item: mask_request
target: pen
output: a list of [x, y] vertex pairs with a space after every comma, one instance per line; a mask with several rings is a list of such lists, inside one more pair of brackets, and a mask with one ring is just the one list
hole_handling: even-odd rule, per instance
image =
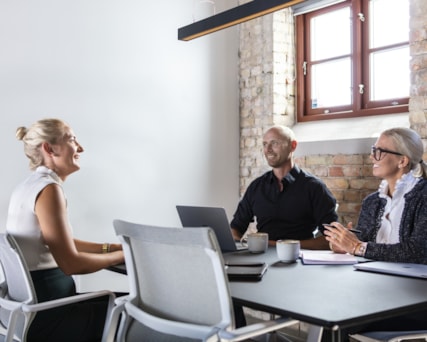
[[[361, 233], [361, 232], [360, 230], [352, 229], [348, 229], [349, 231], [354, 233], [357, 234]], [[324, 226], [329, 226], [327, 227], [335, 228], [335, 227], [329, 224], [321, 224]]]

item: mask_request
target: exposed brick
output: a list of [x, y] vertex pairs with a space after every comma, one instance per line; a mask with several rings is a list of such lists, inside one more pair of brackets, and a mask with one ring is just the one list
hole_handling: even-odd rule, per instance
[[361, 165], [352, 165], [348, 166], [342, 166], [343, 174], [346, 177], [359, 177], [363, 175], [363, 169], [362, 171], [363, 166]]
[[305, 167], [304, 169], [315, 176], [320, 178], [324, 178], [328, 176], [328, 170], [327, 166], [320, 166], [316, 165], [318, 166]]
[[341, 190], [350, 188], [349, 187], [349, 181], [343, 178], [325, 178], [323, 180], [328, 188], [331, 189], [341, 189]]
[[345, 213], [355, 213], [360, 211], [361, 204], [359, 203], [355, 203], [343, 202], [345, 203], [340, 203], [339, 210], [340, 212]]
[[346, 191], [345, 191], [343, 195], [343, 199], [345, 202], [349, 202], [360, 203], [362, 199], [362, 196], [360, 191], [358, 190], [351, 189]]
[[338, 155], [332, 157], [332, 163], [336, 165], [351, 165], [353, 164], [358, 165], [362, 165], [363, 163], [363, 156], [361, 155], [348, 155], [338, 154]]
[[363, 178], [359, 179], [350, 179], [349, 183], [351, 189], [367, 189], [376, 190], [378, 187], [378, 181], [374, 179], [365, 178], [361, 179]]
[[331, 156], [327, 155], [311, 155], [306, 157], [306, 164], [307, 166], [314, 165], [330, 165], [331, 163]]
[[332, 194], [333, 194], [339, 204], [341, 202], [344, 200], [345, 192], [346, 191], [334, 189], [331, 189]]
[[[294, 19], [291, 10], [282, 10], [247, 22], [239, 25], [240, 42], [239, 51], [240, 123], [241, 131], [240, 154], [240, 190], [241, 196], [251, 181], [269, 169], [262, 154], [262, 133], [268, 127], [274, 124], [281, 124], [291, 127], [295, 124], [295, 83], [293, 79], [295, 73], [293, 59], [294, 52], [293, 43]], [[381, 180], [372, 176], [372, 161], [368, 150], [362, 155], [316, 155], [300, 156], [295, 160], [298, 165], [324, 180], [340, 204], [338, 211], [340, 221], [346, 223], [351, 221], [356, 225], [362, 200], [369, 194], [377, 190]], [[409, 121], [411, 128], [417, 131], [424, 140], [424, 145], [427, 150], [427, 27], [425, 18], [427, 17], [427, 0], [410, 0], [410, 58], [411, 81], [409, 107]], [[239, 0], [240, 5], [251, 0]], [[427, 152], [423, 159], [427, 161]]]
[[331, 166], [333, 167], [329, 167], [329, 176], [332, 177], [343, 177], [344, 175], [343, 169], [340, 165], [340, 167], [336, 166]]
[[361, 172], [362, 172], [361, 176], [364, 177], [368, 177], [372, 176], [372, 165], [366, 165], [362, 166], [362, 168]]
[[305, 167], [305, 158], [307, 157], [303, 156], [301, 157], [297, 157], [294, 159], [295, 163], [301, 167]]

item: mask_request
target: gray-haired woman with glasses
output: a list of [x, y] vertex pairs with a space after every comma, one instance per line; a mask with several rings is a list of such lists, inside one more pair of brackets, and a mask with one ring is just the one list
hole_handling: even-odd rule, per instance
[[371, 151], [371, 158], [373, 162], [373, 175], [382, 179], [378, 191], [366, 197], [363, 201], [357, 227], [359, 233], [355, 234], [349, 231], [351, 223], [348, 228], [337, 222], [331, 223], [332, 227], [325, 227], [325, 234], [332, 250], [336, 252], [345, 252], [376, 260], [427, 264], [427, 165], [422, 159], [424, 151], [422, 140], [416, 132], [407, 128], [394, 128], [382, 132]]
[[[367, 196], [363, 201], [357, 227], [360, 232], [356, 234], [349, 231], [351, 224], [347, 228], [337, 222], [332, 222], [333, 228], [325, 227], [325, 234], [332, 250], [336, 252], [346, 252], [371, 259], [385, 261], [427, 264], [427, 166], [422, 158], [424, 150], [421, 138], [415, 131], [405, 128], [395, 128], [383, 131], [372, 148], [371, 157], [373, 164], [373, 175], [382, 179], [378, 191]], [[424, 329], [427, 325], [427, 312], [411, 314], [388, 319], [349, 329], [347, 333], [366, 331], [417, 330]]]

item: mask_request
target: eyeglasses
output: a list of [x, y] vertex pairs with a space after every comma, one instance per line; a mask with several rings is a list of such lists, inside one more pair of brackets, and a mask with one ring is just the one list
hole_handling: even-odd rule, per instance
[[376, 161], [380, 161], [384, 156], [383, 157], [383, 153], [388, 153], [396, 155], [402, 156], [404, 155], [398, 152], [392, 151], [385, 149], [373, 146], [371, 148], [371, 153], [373, 157]]

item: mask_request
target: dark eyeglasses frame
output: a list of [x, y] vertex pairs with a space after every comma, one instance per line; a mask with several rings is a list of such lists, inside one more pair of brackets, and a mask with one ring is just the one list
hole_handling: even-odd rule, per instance
[[[379, 161], [384, 158], [382, 158], [382, 153], [388, 153], [396, 155], [403, 156], [401, 153], [385, 149], [373, 146], [371, 148], [371, 153], [375, 160]], [[377, 159], [376, 151], [381, 151]]]

